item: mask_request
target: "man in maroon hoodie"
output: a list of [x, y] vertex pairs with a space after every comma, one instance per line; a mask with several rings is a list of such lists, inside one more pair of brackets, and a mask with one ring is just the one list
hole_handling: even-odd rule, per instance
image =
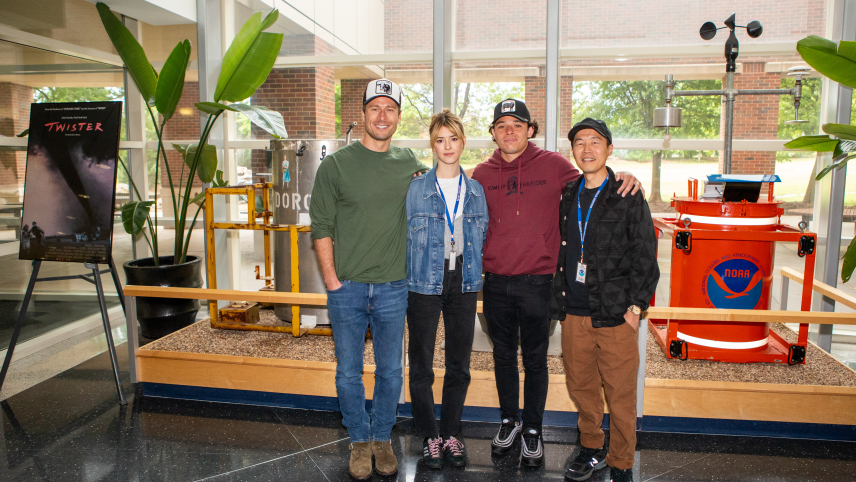
[[[541, 431], [548, 386], [547, 351], [549, 342], [551, 285], [559, 253], [559, 201], [566, 184], [577, 179], [581, 173], [560, 153], [542, 150], [528, 140], [537, 134], [538, 124], [533, 121], [525, 104], [516, 99], [507, 99], [496, 105], [490, 132], [498, 147], [490, 159], [476, 166], [472, 177], [484, 186], [490, 216], [483, 258], [485, 280], [483, 296], [485, 317], [494, 349], [495, 373], [503, 424], [492, 442], [492, 453], [504, 454], [510, 451], [518, 435], [523, 435], [522, 465], [541, 466], [544, 458]], [[517, 360], [518, 339], [521, 347], [525, 374], [523, 420], [519, 420], [519, 378]], [[618, 193], [636, 192], [641, 184], [630, 173], [619, 173], [616, 177], [625, 179]]]

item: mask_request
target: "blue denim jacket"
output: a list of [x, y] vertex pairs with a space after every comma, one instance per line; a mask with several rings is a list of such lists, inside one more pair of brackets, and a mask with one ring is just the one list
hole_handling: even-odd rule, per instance
[[[445, 205], [436, 188], [436, 166], [424, 175], [414, 178], [408, 191], [406, 208], [408, 225], [407, 242], [407, 256], [408, 290], [422, 294], [431, 295], [442, 295], [444, 272], [444, 233], [446, 228]], [[476, 292], [482, 289], [482, 254], [488, 223], [487, 205], [483, 188], [477, 181], [468, 178], [464, 175], [467, 186], [463, 209], [463, 275], [462, 292]]]

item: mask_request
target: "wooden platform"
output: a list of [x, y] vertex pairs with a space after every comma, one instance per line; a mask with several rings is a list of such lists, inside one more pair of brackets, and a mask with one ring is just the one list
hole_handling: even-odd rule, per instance
[[[141, 382], [146, 395], [270, 405], [336, 410], [335, 363], [203, 353], [172, 352], [137, 347], [135, 307], [135, 296], [261, 301], [324, 305], [324, 295], [300, 293], [251, 293], [225, 290], [175, 289], [128, 286], [125, 291], [128, 310], [131, 380]], [[649, 431], [778, 436], [856, 441], [856, 387], [646, 378], [640, 378], [641, 429]], [[652, 307], [648, 313], [651, 318], [688, 318], [710, 321], [835, 324], [856, 324], [853, 315], [816, 312], [729, 310]], [[473, 371], [464, 414], [466, 419], [497, 421], [499, 416], [494, 373], [489, 371]], [[576, 426], [576, 408], [567, 393], [564, 374], [550, 374], [544, 425]], [[434, 401], [439, 401], [445, 370], [435, 368]], [[370, 400], [373, 389], [373, 367], [367, 365], [365, 371], [366, 398]], [[834, 288], [823, 288], [849, 306], [856, 306], [856, 300]], [[405, 395], [401, 412], [409, 412], [408, 374], [405, 369]], [[799, 275], [782, 271], [786, 279], [801, 282]]]
[[[853, 426], [856, 441], [856, 387], [846, 387], [782, 384], [701, 381], [687, 380], [665, 380], [645, 379], [643, 418], [647, 416], [711, 420], [711, 427], [723, 420], [728, 420]], [[229, 391], [246, 391], [263, 393], [335, 398], [335, 363], [174, 352], [147, 349], [143, 347], [137, 354], [139, 381], [145, 384], [165, 384], [174, 386], [224, 390], [223, 396], [228, 397]], [[499, 406], [493, 372], [473, 371], [466, 406], [472, 408], [495, 408]], [[550, 375], [547, 404], [547, 411], [567, 413], [574, 425], [576, 408], [568, 395], [564, 375]], [[367, 400], [372, 398], [374, 366], [366, 366], [364, 377]], [[435, 401], [440, 402], [444, 370], [435, 368]], [[405, 369], [405, 403], [409, 403], [408, 373]]]

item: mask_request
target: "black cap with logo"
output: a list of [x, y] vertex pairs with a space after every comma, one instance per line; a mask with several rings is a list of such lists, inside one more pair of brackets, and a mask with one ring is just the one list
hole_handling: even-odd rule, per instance
[[494, 116], [493, 121], [494, 123], [500, 118], [504, 116], [512, 116], [527, 123], [531, 123], [531, 119], [529, 111], [524, 102], [514, 99], [506, 99], [497, 104], [494, 110]]
[[569, 132], [568, 135], [568, 139], [573, 143], [576, 133], [585, 129], [593, 129], [603, 136], [607, 141], [608, 145], [612, 145], [612, 136], [611, 132], [604, 121], [590, 118], [586, 118], [575, 124]]

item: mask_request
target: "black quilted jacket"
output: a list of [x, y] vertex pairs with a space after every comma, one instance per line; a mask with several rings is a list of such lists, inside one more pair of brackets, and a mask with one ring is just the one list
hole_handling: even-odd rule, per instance
[[[624, 322], [624, 314], [631, 305], [636, 305], [646, 310], [655, 291], [660, 274], [657, 262], [656, 235], [648, 205], [641, 192], [623, 197], [616, 192], [620, 184], [615, 180], [613, 171], [609, 169], [608, 183], [597, 200], [590, 219], [586, 245], [597, 248], [585, 250], [584, 261], [587, 265], [586, 283], [588, 290], [593, 327], [608, 327], [617, 326]], [[565, 293], [568, 288], [565, 270], [567, 249], [567, 218], [577, 219], [575, 196], [580, 184], [586, 179], [582, 176], [575, 181], [568, 183], [562, 194], [560, 209], [561, 244], [556, 275], [553, 282], [553, 294], [551, 302], [551, 318], [560, 320], [565, 318], [567, 303]]]

